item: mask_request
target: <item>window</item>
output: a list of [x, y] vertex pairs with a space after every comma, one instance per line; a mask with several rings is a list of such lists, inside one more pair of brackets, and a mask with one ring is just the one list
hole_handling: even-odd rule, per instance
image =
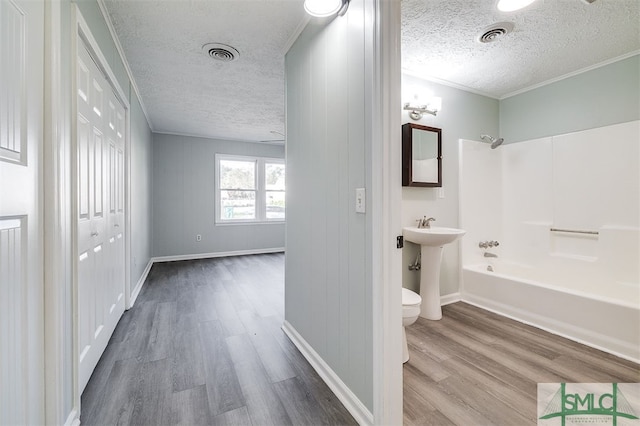
[[216, 154], [216, 223], [281, 222], [285, 220], [285, 165], [282, 159], [236, 156]]

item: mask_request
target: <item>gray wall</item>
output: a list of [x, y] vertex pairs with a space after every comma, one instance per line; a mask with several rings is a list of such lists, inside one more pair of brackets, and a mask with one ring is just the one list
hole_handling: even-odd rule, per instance
[[[284, 146], [234, 141], [225, 141], [194, 137], [163, 134], [153, 134], [153, 256], [172, 256], [284, 248], [284, 223], [254, 224], [235, 224], [215, 225], [215, 211], [214, 170], [216, 153], [284, 158]], [[202, 235], [202, 241], [196, 242], [196, 234]]]
[[287, 229], [285, 273], [285, 318], [371, 412], [373, 411], [372, 320], [372, 285], [366, 274], [371, 268], [371, 256], [367, 238], [372, 232], [368, 215], [355, 213], [355, 189], [371, 182], [370, 151], [366, 135], [371, 110], [370, 93], [366, 86], [372, 75], [372, 66], [368, 61], [366, 18], [362, 0], [352, 0], [346, 15], [318, 25], [313, 19], [286, 55], [285, 62], [287, 101]]
[[640, 54], [635, 56], [517, 95], [501, 100], [500, 105], [500, 136], [505, 138], [505, 143], [517, 142], [589, 129], [636, 120], [640, 117]]
[[[402, 87], [411, 86], [423, 88], [442, 98], [442, 109], [436, 116], [426, 115], [419, 121], [410, 120], [407, 112], [403, 110], [402, 123], [411, 122], [442, 129], [442, 152], [443, 184], [444, 198], [439, 198], [439, 188], [423, 188], [403, 187], [402, 193], [403, 226], [415, 225], [415, 220], [425, 215], [436, 218], [435, 226], [458, 227], [459, 213], [459, 193], [458, 182], [459, 166], [458, 139], [466, 139], [479, 140], [481, 134], [498, 135], [499, 108], [497, 100], [458, 89], [431, 82], [403, 74]], [[459, 283], [458, 274], [459, 257], [458, 242], [445, 246], [441, 270], [441, 296], [458, 292]], [[419, 250], [419, 245], [406, 242], [403, 251], [403, 286], [415, 291], [419, 291], [419, 271], [409, 271], [406, 266], [414, 261]]]

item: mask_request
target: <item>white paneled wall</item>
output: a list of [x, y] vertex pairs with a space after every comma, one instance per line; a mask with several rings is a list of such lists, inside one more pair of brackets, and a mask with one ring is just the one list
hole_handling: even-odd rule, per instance
[[286, 56], [287, 114], [287, 219], [286, 229], [285, 319], [335, 375], [364, 406], [361, 411], [373, 410], [372, 321], [372, 291], [365, 274], [372, 268], [367, 242], [368, 220], [371, 203], [368, 199], [366, 214], [355, 213], [355, 189], [367, 187], [367, 151], [370, 145], [365, 133], [367, 112], [372, 107], [363, 77], [370, 75], [363, 32], [367, 17], [364, 11], [364, 2], [351, 2], [346, 16], [334, 19], [329, 25], [311, 21]]
[[[482, 250], [477, 247], [478, 240], [497, 239], [502, 243], [496, 252], [502, 259], [528, 267], [532, 279], [547, 284], [625, 303], [640, 303], [640, 272], [638, 262], [640, 255], [640, 122], [636, 121], [508, 145], [492, 151], [486, 145], [471, 141], [461, 141], [461, 226], [469, 231], [463, 243], [463, 261], [465, 265], [482, 261]], [[599, 232], [595, 234], [551, 232], [550, 228]]]

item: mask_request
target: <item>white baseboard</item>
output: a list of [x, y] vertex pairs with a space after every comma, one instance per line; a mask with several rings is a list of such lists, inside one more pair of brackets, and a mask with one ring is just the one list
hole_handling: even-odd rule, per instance
[[134, 306], [136, 300], [145, 282], [153, 264], [153, 259], [150, 259], [142, 274], [132, 292], [130, 296], [128, 309]]
[[224, 252], [203, 253], [182, 255], [153, 257], [152, 262], [167, 262], [174, 261], [193, 260], [211, 258], [235, 256], [259, 254], [263, 254], [283, 252], [286, 251], [284, 247], [280, 248], [275, 248], [257, 249], [243, 250]]
[[282, 328], [289, 338], [333, 392], [358, 423], [361, 425], [373, 425], [373, 415], [324, 360], [320, 356], [295, 329], [289, 322], [284, 321]]
[[74, 409], [70, 412], [70, 413], [67, 419], [64, 424], [66, 426], [79, 426], [80, 422], [78, 410]]
[[458, 291], [457, 293], [453, 293], [442, 296], [441, 297], [441, 306], [447, 305], [450, 304], [461, 301], [462, 300], [461, 295]]

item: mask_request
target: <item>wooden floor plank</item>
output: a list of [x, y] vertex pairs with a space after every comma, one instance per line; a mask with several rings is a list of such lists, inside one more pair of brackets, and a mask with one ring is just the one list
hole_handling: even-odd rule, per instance
[[503, 401], [509, 405], [509, 407], [524, 417], [530, 416], [536, 409], [536, 400], [535, 396], [526, 393], [514, 386], [507, 381], [501, 380], [493, 376], [462, 359], [457, 357], [454, 357], [443, 362], [443, 363], [450, 371], [454, 371], [459, 375], [473, 382], [475, 385], [494, 397]]
[[258, 425], [253, 425], [250, 418], [246, 407], [244, 406], [237, 409], [226, 412], [214, 417], [212, 424], [216, 426], [260, 426]]
[[152, 301], [146, 302], [140, 302], [135, 311], [132, 312], [126, 328], [121, 335], [120, 348], [117, 357], [118, 361], [131, 358], [144, 356], [147, 347], [153, 321], [155, 315], [156, 303]]
[[244, 406], [245, 401], [232, 358], [228, 351], [219, 321], [200, 322], [200, 337], [202, 345], [207, 391], [210, 409], [212, 416]]
[[453, 375], [437, 383], [450, 395], [455, 395], [457, 398], [489, 420], [489, 424], [500, 425], [536, 426], [536, 416], [524, 416], [519, 413], [506, 404], [499, 398], [486, 391], [486, 386], [483, 384], [477, 384], [460, 375]]
[[284, 407], [293, 425], [314, 425], [327, 424], [319, 405], [312, 393], [307, 389], [307, 385], [299, 377], [293, 377], [273, 384], [273, 387]]
[[173, 356], [174, 347], [173, 342], [174, 329], [176, 312], [176, 302], [165, 302], [156, 304], [156, 309], [148, 341], [146, 352], [146, 361], [154, 361]]
[[172, 371], [172, 388], [174, 392], [178, 392], [199, 386], [205, 384], [205, 374], [204, 359], [205, 353], [202, 348], [199, 331], [198, 329], [182, 329], [177, 327], [175, 335], [173, 336], [174, 344], [174, 354], [171, 365]]
[[288, 379], [297, 375], [291, 366], [289, 361], [281, 347], [269, 331], [262, 318], [256, 314], [249, 311], [244, 311], [239, 314], [242, 322], [253, 345], [272, 383]]
[[170, 423], [172, 410], [172, 393], [171, 378], [170, 359], [164, 358], [160, 360], [147, 362], [144, 362], [139, 373], [138, 388], [136, 395], [134, 408], [131, 419], [131, 424], [138, 425], [160, 425]]
[[405, 385], [411, 388], [424, 397], [433, 407], [437, 407], [438, 410], [455, 424], [460, 425], [491, 425], [492, 422], [470, 406], [464, 399], [452, 393], [446, 388], [441, 386], [440, 382], [433, 382], [429, 380], [417, 370], [414, 367], [405, 365], [405, 369], [409, 372], [405, 376]]
[[170, 420], [168, 424], [184, 426], [204, 426], [212, 424], [212, 419], [209, 412], [207, 391], [205, 385], [202, 385], [171, 394], [172, 396], [172, 408]]
[[275, 392], [257, 353], [254, 348], [248, 335], [231, 336], [226, 339], [226, 343], [229, 349], [246, 403], [246, 407], [253, 424], [258, 425], [288, 425], [292, 423], [282, 403]]
[[[87, 396], [82, 402], [86, 404], [89, 397], [96, 397], [95, 409], [89, 412], [81, 411], [81, 423], [89, 425], [125, 425], [132, 424], [131, 420], [138, 392], [139, 376], [141, 365], [135, 358], [129, 358], [115, 362], [110, 372], [108, 380], [103, 392], [98, 395]], [[95, 380], [92, 375], [90, 381]]]

